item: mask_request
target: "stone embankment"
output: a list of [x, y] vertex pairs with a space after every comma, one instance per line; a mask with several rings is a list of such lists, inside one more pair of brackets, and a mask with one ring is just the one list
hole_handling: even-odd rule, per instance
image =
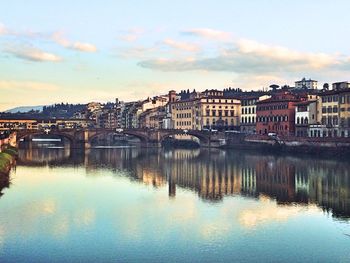
[[266, 135], [249, 135], [245, 136], [243, 135], [237, 136], [231, 136], [226, 138], [224, 148], [250, 149], [259, 150], [279, 152], [292, 153], [300, 153], [332, 156], [333, 155], [344, 155], [350, 153], [350, 138], [332, 138], [324, 137], [326, 138], [302, 137], [270, 137]]

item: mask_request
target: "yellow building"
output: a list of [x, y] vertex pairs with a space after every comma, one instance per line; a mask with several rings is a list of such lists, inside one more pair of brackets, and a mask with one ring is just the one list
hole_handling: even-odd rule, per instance
[[350, 88], [342, 90], [339, 94], [339, 118], [340, 122], [339, 124], [340, 128], [339, 135], [343, 137], [350, 137]]
[[194, 130], [213, 129], [221, 130], [238, 129], [240, 124], [240, 109], [241, 105], [240, 100], [224, 97], [222, 91], [210, 90], [202, 93], [198, 93], [193, 97], [185, 100], [181, 100], [171, 103], [171, 110], [173, 126], [176, 129], [190, 129]]
[[321, 113], [322, 133], [323, 137], [350, 137], [350, 87], [335, 89], [329, 91], [325, 91], [319, 94], [321, 101]]

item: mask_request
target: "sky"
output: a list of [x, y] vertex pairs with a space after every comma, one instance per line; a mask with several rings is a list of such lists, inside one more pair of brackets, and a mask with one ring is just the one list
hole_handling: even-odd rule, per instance
[[92, 101], [111, 102], [117, 99], [130, 101], [166, 93], [170, 90], [189, 90], [221, 89], [229, 87], [250, 90], [265, 88], [272, 84], [290, 85], [304, 77], [318, 80], [319, 84], [350, 80], [350, 41], [348, 12], [350, 8], [350, 1], [329, 0], [249, 0], [185, 0], [170, 1], [150, 0], [145, 1], [71, 0], [50, 1], [44, 0], [0, 0], [0, 111], [19, 106], [44, 105], [63, 102], [74, 103], [86, 103]]

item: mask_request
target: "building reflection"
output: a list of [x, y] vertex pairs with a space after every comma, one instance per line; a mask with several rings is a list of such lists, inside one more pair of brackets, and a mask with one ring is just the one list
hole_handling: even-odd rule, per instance
[[117, 148], [113, 149], [92, 149], [86, 152], [72, 152], [68, 149], [33, 149], [20, 151], [18, 165], [47, 165], [51, 166], [64, 165], [77, 165], [85, 167], [88, 176], [99, 176], [111, 173], [96, 173], [102, 169], [108, 169], [116, 176], [126, 176], [132, 181], [141, 183], [155, 187], [167, 187], [169, 197], [175, 198], [179, 188], [196, 192], [201, 199], [212, 202], [218, 202], [227, 196], [239, 195], [253, 198], [257, 198], [261, 195], [272, 197], [279, 205], [300, 204], [316, 204], [327, 212], [332, 212], [333, 216], [341, 218], [350, 218], [350, 164], [339, 160], [324, 160], [312, 158], [299, 158], [288, 156], [263, 156], [255, 154], [231, 151], [211, 150], [173, 150], [126, 148]]

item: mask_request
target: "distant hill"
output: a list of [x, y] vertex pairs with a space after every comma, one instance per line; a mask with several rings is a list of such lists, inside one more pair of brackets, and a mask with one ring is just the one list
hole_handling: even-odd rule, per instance
[[18, 107], [4, 111], [7, 113], [15, 113], [19, 112], [23, 113], [28, 112], [32, 110], [37, 111], [37, 110], [42, 111], [44, 106], [45, 105], [41, 106], [26, 106]]

